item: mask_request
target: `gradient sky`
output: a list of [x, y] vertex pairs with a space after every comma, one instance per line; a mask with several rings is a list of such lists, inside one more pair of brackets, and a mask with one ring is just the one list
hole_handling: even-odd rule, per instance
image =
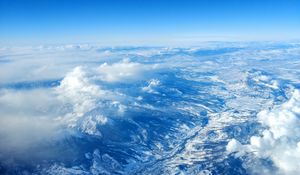
[[2, 43], [42, 43], [95, 42], [112, 44], [137, 43], [163, 43], [220, 40], [279, 40], [300, 39], [300, 0], [104, 0], [0, 0], [0, 39]]

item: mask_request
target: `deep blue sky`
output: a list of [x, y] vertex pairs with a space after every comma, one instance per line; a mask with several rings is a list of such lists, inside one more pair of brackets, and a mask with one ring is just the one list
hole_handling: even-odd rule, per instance
[[104, 0], [0, 0], [0, 37], [2, 42], [45, 43], [74, 42], [96, 42], [112, 44], [139, 43], [168, 43], [215, 40], [271, 40], [300, 39], [300, 0]]

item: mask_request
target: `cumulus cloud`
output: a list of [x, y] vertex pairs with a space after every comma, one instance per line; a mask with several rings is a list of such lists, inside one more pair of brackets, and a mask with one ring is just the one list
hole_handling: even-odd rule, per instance
[[[93, 130], [96, 135], [95, 122], [98, 125], [105, 124], [108, 120], [106, 115], [99, 114], [102, 118], [95, 116], [90, 117], [86, 114], [91, 111], [100, 106], [102, 101], [109, 101], [110, 106], [118, 115], [122, 115], [126, 110], [125, 102], [130, 98], [120, 92], [114, 92], [113, 88], [108, 90], [102, 88], [101, 84], [114, 83], [132, 83], [147, 77], [156, 66], [148, 65], [130, 61], [126, 59], [118, 61], [124, 57], [125, 52], [114, 49], [112, 54], [111, 48], [105, 48], [93, 47], [89, 45], [58, 45], [55, 46], [21, 47], [1, 48], [0, 57], [8, 60], [8, 62], [0, 63], [0, 88], [4, 87], [5, 84], [13, 82], [34, 82], [38, 80], [53, 79], [58, 81], [62, 79], [59, 86], [54, 88], [47, 87], [47, 89], [37, 88], [34, 87], [30, 90], [20, 91], [19, 89], [11, 90], [0, 90], [0, 119], [3, 130], [10, 130], [5, 128], [5, 123], [10, 123], [10, 128], [18, 128], [24, 120], [24, 127], [28, 126], [29, 130], [34, 128], [27, 121], [47, 122], [61, 125], [65, 125], [72, 128], [79, 127], [81, 131], [90, 134]], [[27, 119], [21, 120], [14, 125], [19, 116]], [[102, 63], [109, 57], [109, 63]], [[10, 137], [8, 133], [7, 138]], [[43, 120], [38, 119], [43, 118]]]
[[65, 116], [64, 119], [69, 121], [70, 125], [74, 125], [74, 122], [76, 122], [78, 117], [82, 117], [85, 113], [94, 108], [96, 101], [96, 99], [105, 94], [105, 91], [101, 90], [98, 86], [95, 85], [90, 82], [90, 78], [88, 77], [86, 72], [84, 71], [82, 67], [76, 67], [70, 72], [69, 72], [61, 82], [60, 86], [56, 88], [58, 95], [59, 98], [66, 103], [72, 105], [72, 112]]
[[259, 158], [268, 158], [272, 160], [275, 166], [279, 169], [277, 173], [280, 174], [287, 174], [289, 175], [300, 174], [300, 108], [300, 90], [295, 90], [290, 100], [275, 109], [262, 111], [258, 115], [258, 121], [268, 129], [264, 130], [261, 136], [252, 136], [248, 145], [243, 145], [233, 138], [227, 145], [227, 151], [231, 153], [234, 152], [238, 154], [237, 156], [243, 155], [245, 153], [252, 153]]
[[[122, 114], [126, 110], [126, 106], [121, 103], [128, 101], [129, 97], [127, 97], [123, 94], [113, 90], [113, 88], [108, 90], [101, 87], [102, 84], [120, 82], [124, 83], [138, 81], [144, 78], [146, 78], [148, 73], [152, 70], [156, 68], [155, 66], [150, 66], [138, 63], [132, 62], [128, 60], [122, 60], [122, 61], [110, 64], [104, 63], [97, 67], [84, 67], [80, 66], [76, 67], [65, 76], [56, 90], [58, 97], [64, 104], [70, 105], [71, 111], [65, 115], [60, 116], [58, 119], [66, 123], [71, 127], [77, 127], [79, 119], [83, 117], [87, 112], [91, 111], [96, 108], [99, 107], [98, 103], [102, 101], [111, 101], [110, 107], [116, 109], [117, 114]], [[159, 83], [158, 80], [152, 80], [149, 85], [148, 91]]]
[[[126, 62], [122, 62], [104, 66], [102, 64], [100, 67], [105, 67], [106, 72], [96, 67], [91, 69], [80, 66], [76, 67], [65, 76], [57, 87], [53, 88], [34, 88], [26, 90], [10, 89], [0, 89], [0, 133], [1, 137], [0, 152], [2, 156], [8, 151], [12, 157], [18, 156], [12, 152], [25, 152], [32, 147], [54, 140], [58, 140], [64, 136], [63, 130], [70, 128], [74, 128], [82, 132], [90, 135], [101, 136], [98, 127], [107, 123], [109, 119], [99, 111], [95, 113], [88, 113], [97, 108], [101, 107], [101, 102], [106, 101], [110, 101], [108, 107], [113, 109], [118, 115], [122, 115], [127, 108], [123, 103], [126, 98], [122, 93], [102, 89], [101, 84], [97, 83], [99, 79], [110, 82], [133, 80], [142, 75], [143, 65], [136, 63]], [[116, 75], [113, 71], [117, 71]], [[107, 79], [103, 77], [111, 77]]]
[[92, 82], [90, 77], [86, 71], [81, 67], [76, 67], [64, 77], [59, 86], [55, 89], [59, 99], [67, 106], [69, 106], [69, 108], [65, 114], [55, 118], [63, 124], [71, 128], [76, 128], [80, 131], [84, 133], [92, 135], [101, 136], [101, 134], [98, 130], [96, 126], [104, 124], [107, 122], [107, 118], [102, 115], [91, 115], [85, 116], [87, 112], [92, 110], [98, 106], [96, 104], [99, 99], [104, 99], [108, 97], [104, 95], [106, 94], [108, 95], [110, 92], [102, 90], [101, 88]]
[[77, 121], [84, 116], [87, 112], [91, 111], [99, 106], [98, 102], [105, 101], [111, 101], [110, 107], [116, 108], [118, 113], [120, 114], [124, 112], [126, 108], [126, 106], [122, 104], [122, 101], [128, 100], [124, 95], [118, 92], [114, 92], [112, 89], [108, 90], [101, 87], [99, 80], [107, 82], [125, 82], [129, 80], [133, 81], [139, 79], [142, 75], [143, 65], [136, 63], [126, 62], [122, 61], [111, 65], [106, 64], [106, 63], [97, 68], [79, 67], [75, 68], [64, 77], [60, 84], [56, 89], [57, 94], [59, 98], [64, 104], [68, 104], [72, 108], [71, 112], [57, 118], [67, 124], [71, 127], [75, 127], [78, 125]]
[[[92, 67], [80, 66], [76, 67], [63, 78], [59, 86], [55, 88], [55, 91], [59, 100], [64, 104], [65, 108], [70, 109], [63, 115], [61, 115], [56, 119], [69, 127], [74, 128], [78, 128], [83, 132], [89, 134], [101, 136], [97, 129], [98, 125], [105, 124], [108, 120], [106, 116], [101, 114], [101, 118], [87, 114], [95, 109], [104, 112], [108, 109], [102, 109], [101, 105], [105, 105], [114, 111], [116, 115], [121, 115], [125, 112], [127, 107], [123, 104], [127, 102], [131, 99], [118, 91], [114, 91], [115, 88], [105, 89], [101, 86], [107, 83], [123, 82], [124, 83], [137, 81], [147, 77], [144, 75], [155, 68], [153, 67], [138, 63], [127, 61], [129, 60], [123, 60], [123, 61], [110, 64], [105, 63], [97, 67]], [[110, 101], [108, 106], [105, 101]]]
[[130, 62], [129, 60], [125, 59], [120, 62], [114, 63], [110, 65], [106, 63], [104, 63], [97, 68], [98, 78], [102, 80], [102, 81], [113, 82], [122, 82], [138, 80], [145, 77], [148, 72], [156, 68], [156, 65], [152, 66], [150, 66], [134, 62]]

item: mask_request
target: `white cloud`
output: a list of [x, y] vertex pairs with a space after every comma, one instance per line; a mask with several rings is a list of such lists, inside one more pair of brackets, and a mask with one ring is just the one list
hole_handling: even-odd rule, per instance
[[[91, 135], [101, 136], [98, 126], [106, 124], [109, 119], [105, 116], [103, 114], [109, 110], [115, 111], [114, 116], [122, 116], [127, 108], [124, 104], [129, 101], [131, 98], [117, 91], [112, 88], [110, 90], [106, 90], [101, 87], [101, 83], [104, 82], [99, 82], [99, 78], [104, 74], [97, 68], [83, 67], [76, 67], [65, 76], [61, 82], [60, 86], [55, 88], [58, 98], [65, 106], [70, 108], [64, 115], [60, 115], [57, 120], [71, 128], [75, 128], [79, 130], [84, 133]], [[122, 71], [126, 71], [126, 68], [131, 68], [141, 64], [134, 63], [122, 62], [120, 63], [115, 63], [110, 70], [111, 71], [115, 69], [118, 70], [119, 66], [120, 65]], [[129, 80], [125, 78], [119, 79], [118, 75], [114, 75], [114, 73], [110, 76], [113, 77], [114, 81], [126, 81]], [[97, 110], [97, 114], [87, 114], [94, 110]], [[132, 78], [136, 76], [132, 74], [131, 81], [135, 81]], [[105, 75], [109, 75], [107, 71]], [[127, 78], [131, 75], [127, 74]], [[107, 106], [104, 109], [103, 105]], [[130, 72], [132, 70], [127, 70]]]
[[37, 152], [31, 151], [46, 143], [59, 140], [66, 136], [62, 132], [60, 123], [53, 120], [56, 116], [61, 114], [60, 107], [62, 104], [49, 89], [19, 90], [2, 90], [0, 92], [0, 134], [1, 138], [0, 147], [0, 159], [6, 161], [8, 156], [14, 159], [22, 159], [26, 160], [30, 158], [23, 155], [30, 155], [36, 158], [45, 155], [55, 154], [49, 150], [40, 150]]
[[34, 145], [41, 144], [48, 141], [60, 139], [63, 135], [59, 134], [59, 125], [52, 120], [48, 118], [39, 117], [25, 116], [21, 117], [11, 116], [1, 116], [0, 121], [0, 131], [1, 137], [0, 152], [4, 153], [5, 152], [13, 152], [11, 153], [20, 152], [24, 152], [34, 146]]
[[[131, 62], [126, 60], [108, 65], [106, 62], [98, 67], [82, 67], [80, 66], [75, 68], [65, 76], [61, 82], [60, 86], [57, 87], [56, 90], [58, 97], [64, 104], [68, 104], [73, 109], [66, 114], [59, 117], [58, 119], [64, 123], [66, 123], [70, 127], [74, 127], [78, 126], [78, 120], [84, 116], [88, 112], [98, 107], [97, 103], [106, 100], [111, 101], [110, 107], [116, 109], [116, 112], [120, 115], [122, 115], [126, 109], [126, 107], [122, 102], [127, 102], [130, 98], [118, 92], [114, 92], [113, 90], [106, 90], [102, 89], [99, 80], [104, 81], [109, 83], [116, 82], [120, 82], [124, 83], [137, 81], [145, 78], [147, 73], [151, 70], [155, 69], [155, 66], [148, 66], [143, 64]], [[150, 83], [151, 88], [158, 85], [158, 81], [156, 80]]]
[[97, 68], [98, 77], [96, 77], [102, 80], [102, 81], [113, 82], [121, 82], [125, 83], [128, 81], [135, 81], [144, 78], [148, 72], [156, 68], [156, 65], [149, 66], [142, 64], [134, 62], [129, 62], [131, 61], [124, 59], [126, 60], [124, 60], [120, 62], [114, 63], [110, 65], [106, 63], [105, 63], [101, 65]]
[[268, 129], [263, 131], [262, 136], [252, 136], [248, 145], [243, 145], [234, 139], [229, 142], [227, 146], [227, 152], [236, 152], [240, 155], [246, 152], [251, 152], [255, 154], [258, 158], [270, 158], [279, 170], [278, 174], [285, 174], [289, 175], [300, 174], [300, 108], [300, 94], [299, 90], [295, 90], [290, 100], [278, 107], [272, 110], [268, 111], [261, 111], [258, 115], [258, 121]]
[[60, 101], [56, 99], [56, 97], [54, 93], [52, 93], [51, 89], [43, 89], [21, 90], [14, 90], [0, 89], [0, 115], [3, 116], [11, 115], [16, 116], [22, 116], [26, 115], [31, 116], [53, 116], [57, 115], [58, 110], [54, 110], [60, 105], [61, 105]]
[[73, 112], [71, 118], [76, 120], [76, 117], [80, 117], [90, 110], [95, 106], [96, 99], [105, 94], [105, 91], [102, 90], [97, 86], [90, 81], [90, 77], [88, 77], [87, 73], [84, 71], [82, 67], [77, 67], [72, 70], [74, 71], [69, 72], [61, 82], [60, 86], [56, 88], [59, 98], [66, 103], [69, 103], [73, 105]]

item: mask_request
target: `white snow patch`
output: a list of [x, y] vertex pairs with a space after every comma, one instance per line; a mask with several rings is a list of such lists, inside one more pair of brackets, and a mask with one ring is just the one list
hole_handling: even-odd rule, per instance
[[152, 79], [148, 82], [148, 86], [143, 87], [142, 90], [149, 93], [156, 93], [158, 92], [153, 89], [158, 86], [160, 83], [160, 81], [156, 79]]

